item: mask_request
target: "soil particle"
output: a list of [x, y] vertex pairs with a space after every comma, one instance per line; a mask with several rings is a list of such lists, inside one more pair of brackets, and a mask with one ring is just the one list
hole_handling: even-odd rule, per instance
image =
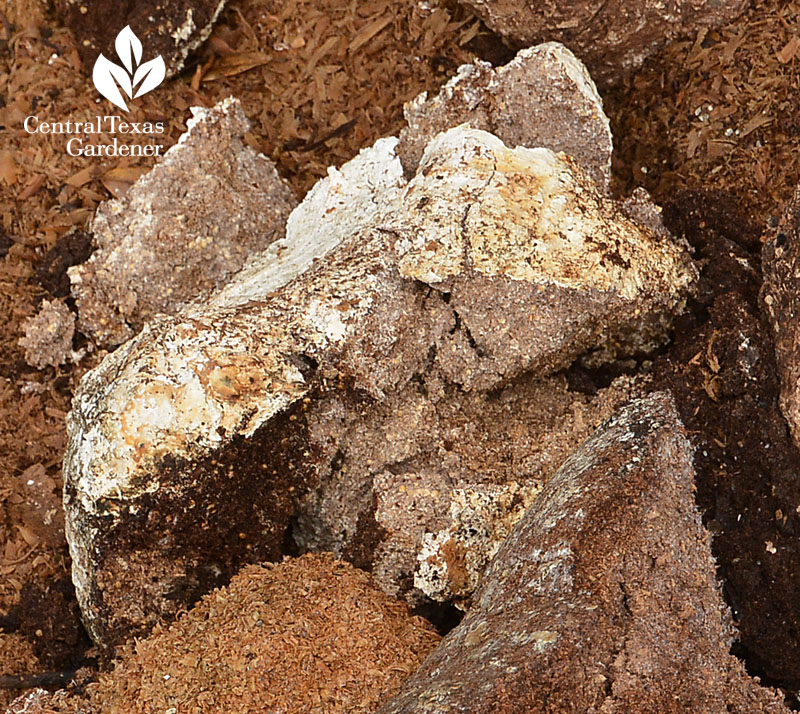
[[[780, 432], [773, 368], [755, 356], [770, 353], [757, 308], [760, 230], [737, 213], [740, 207], [757, 211], [759, 219], [776, 214], [798, 181], [796, 55], [797, 2], [754, 0], [751, 11], [732, 24], [670, 44], [616, 93], [604, 96], [615, 126], [617, 177], [626, 189], [643, 182], [664, 206], [669, 227], [690, 238], [704, 267], [699, 296], [676, 326], [676, 346], [658, 361], [659, 379], [677, 392], [679, 408], [697, 444], [698, 495], [709, 528], [720, 535], [712, 544], [743, 631], [738, 651], [755, 674], [769, 671], [797, 690], [796, 590], [790, 576], [799, 570], [793, 546], [799, 498], [791, 475], [800, 472], [796, 455]], [[205, 49], [195, 82], [169, 81], [131, 107], [132, 120], [166, 119], [169, 145], [184, 131], [189, 105], [211, 105], [231, 93], [241, 97], [256, 125], [246, 141], [278, 161], [297, 189], [304, 192], [332, 164], [341, 164], [361, 147], [400, 128], [402, 104], [424, 89], [434, 92], [449, 70], [478, 54], [498, 65], [514, 55], [462, 9], [438, 8], [415, 2], [342, 4], [340, 0], [304, 0], [284, 6], [271, 0], [230, 3]], [[83, 226], [107, 194], [101, 177], [117, 163], [103, 160], [87, 176], [85, 160], [63, 154], [62, 137], [38, 135], [35, 156], [20, 123], [32, 111], [44, 121], [91, 118], [96, 112], [95, 93], [81, 68], [72, 34], [57, 24], [43, 25], [45, 2], [21, 0], [2, 7], [12, 24], [0, 28], [0, 123], [4, 128], [0, 158], [11, 170], [1, 182], [0, 311], [7, 317], [0, 340], [0, 567], [0, 600], [6, 610], [34, 574], [63, 572], [63, 534], [56, 523], [40, 530], [39, 522], [51, 509], [52, 498], [30, 497], [24, 486], [29, 468], [42, 469], [60, 490], [58, 467], [64, 444], [63, 412], [81, 369], [37, 374], [27, 369], [17, 342], [20, 324], [43, 298], [40, 284], [54, 296], [66, 286], [61, 266], [46, 270], [54, 277], [32, 278], [32, 270], [48, 248], [59, 245], [65, 226]], [[21, 636], [0, 634], [0, 670], [10, 673], [37, 666], [29, 645]], [[568, 376], [589, 394], [608, 383], [607, 374], [573, 367]], [[308, 78], [307, 71], [318, 47], [331, 47]], [[31, 547], [18, 526], [35, 532], [42, 544]], [[370, 28], [383, 17], [390, 21], [384, 30], [368, 37]], [[64, 265], [77, 263], [79, 248], [67, 250]], [[686, 185], [708, 188], [677, 195], [676, 190]], [[763, 445], [755, 435], [767, 431], [775, 438]], [[371, 559], [372, 542], [364, 541], [363, 558]], [[246, 62], [260, 53], [264, 63], [253, 67]], [[740, 352], [739, 332], [752, 343]], [[395, 83], [373, 81], [392, 72]], [[760, 383], [746, 377], [755, 364]], [[360, 520], [366, 535], [372, 522]], [[733, 296], [717, 303], [718, 293]]]

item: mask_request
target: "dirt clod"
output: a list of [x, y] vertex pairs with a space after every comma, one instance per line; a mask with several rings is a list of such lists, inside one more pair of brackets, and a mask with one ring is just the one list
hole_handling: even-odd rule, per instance
[[30, 365], [40, 369], [49, 366], [57, 366], [70, 360], [75, 329], [75, 316], [64, 302], [58, 299], [51, 301], [44, 300], [37, 315], [25, 321], [22, 326], [25, 334], [18, 342], [25, 350], [25, 359]]
[[380, 714], [491, 712], [510, 714], [595, 711], [634, 714], [703, 712], [707, 714], [788, 713], [779, 694], [760, 686], [728, 650], [735, 631], [718, 589], [708, 533], [703, 530], [693, 497], [692, 451], [669, 394], [655, 393], [629, 404], [605, 423], [570, 456], [544, 487], [537, 503], [518, 523], [485, 574], [471, 610], [402, 688], [397, 698], [380, 708]]

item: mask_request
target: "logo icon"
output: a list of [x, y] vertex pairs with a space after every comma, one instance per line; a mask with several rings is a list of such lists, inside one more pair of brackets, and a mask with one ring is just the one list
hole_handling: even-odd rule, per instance
[[108, 59], [101, 53], [96, 60], [93, 70], [93, 83], [101, 95], [126, 112], [130, 110], [120, 89], [132, 100], [158, 87], [165, 78], [166, 68], [161, 55], [141, 64], [142, 44], [129, 25], [120, 31], [115, 40], [116, 53], [124, 66], [118, 65]]

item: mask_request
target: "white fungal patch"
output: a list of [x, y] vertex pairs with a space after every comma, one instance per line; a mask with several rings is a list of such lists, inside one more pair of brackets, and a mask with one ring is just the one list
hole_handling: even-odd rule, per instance
[[176, 46], [177, 46], [189, 40], [195, 30], [195, 24], [193, 18], [193, 11], [190, 7], [187, 11], [186, 21], [172, 34], [172, 36]]
[[[248, 303], [265, 304], [267, 296], [286, 286], [362, 226], [375, 222], [400, 195], [403, 171], [394, 152], [396, 139], [383, 139], [318, 184], [290, 217], [287, 237], [251, 260], [233, 281], [206, 304], [190, 307], [182, 318], [160, 327], [146, 326], [140, 335], [106, 358], [102, 364], [86, 376], [70, 422], [70, 473], [83, 509], [93, 513], [102, 498], [158, 489], [157, 480], [133, 477], [165, 452], [188, 457], [218, 445], [224, 432], [252, 435], [263, 423], [304, 394], [307, 388], [302, 374], [285, 356], [299, 349], [294, 337], [305, 339], [312, 353], [344, 339], [348, 333], [348, 323], [370, 311], [369, 291], [379, 289], [371, 275], [341, 275], [339, 288], [313, 300], [302, 294], [285, 298], [288, 304], [306, 306], [290, 326], [278, 302], [273, 309], [264, 308], [265, 333], [257, 337], [239, 332], [228, 321], [233, 309]], [[343, 311], [339, 296], [357, 292], [363, 297], [360, 303]], [[204, 121], [204, 111], [197, 111], [190, 123]], [[87, 431], [78, 426], [86, 421], [93, 423]]]
[[454, 490], [449, 510], [449, 525], [437, 532], [424, 534], [418, 556], [414, 579], [414, 586], [432, 599], [443, 602], [455, 599], [457, 603], [466, 604], [479, 583], [484, 570], [513, 528], [535, 501], [541, 489], [540, 483], [526, 483], [509, 482], [497, 485], [477, 485]]
[[212, 304], [231, 307], [259, 299], [281, 287], [303, 273], [317, 260], [321, 260], [347, 237], [351, 236], [364, 226], [374, 223], [398, 202], [404, 183], [402, 166], [396, 155], [397, 138], [379, 139], [372, 147], [365, 149], [339, 169], [329, 168], [327, 177], [319, 181], [288, 217], [286, 238], [274, 243], [263, 252], [252, 257], [234, 281], [220, 291], [212, 300]]
[[[629, 301], [651, 291], [678, 293], [695, 281], [695, 273], [686, 267], [683, 248], [670, 240], [658, 240], [650, 230], [619, 214], [612, 200], [601, 195], [572, 159], [544, 148], [507, 148], [497, 136], [462, 125], [437, 136], [427, 147], [418, 173], [406, 190], [404, 202], [419, 209], [391, 226], [400, 236], [395, 243], [401, 274], [436, 286], [460, 275], [467, 260], [474, 270], [491, 277], [502, 276], [539, 285], [557, 285], [568, 289], [610, 291]], [[462, 205], [462, 211], [443, 211], [443, 205]]]

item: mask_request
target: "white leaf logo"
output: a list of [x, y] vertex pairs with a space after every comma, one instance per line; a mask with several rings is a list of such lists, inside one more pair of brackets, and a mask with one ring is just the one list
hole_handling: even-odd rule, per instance
[[157, 87], [164, 80], [166, 72], [165, 64], [161, 56], [140, 64], [143, 50], [141, 42], [128, 24], [117, 36], [115, 42], [116, 53], [124, 66], [120, 66], [109, 60], [101, 53], [96, 60], [93, 71], [93, 82], [101, 95], [125, 111], [129, 111], [124, 97], [120, 89], [131, 99], [137, 98]]
[[122, 61], [129, 74], [133, 74], [134, 58], [137, 65], [141, 60], [142, 52], [142, 44], [128, 24], [117, 36], [115, 42], [115, 47], [117, 54]]

